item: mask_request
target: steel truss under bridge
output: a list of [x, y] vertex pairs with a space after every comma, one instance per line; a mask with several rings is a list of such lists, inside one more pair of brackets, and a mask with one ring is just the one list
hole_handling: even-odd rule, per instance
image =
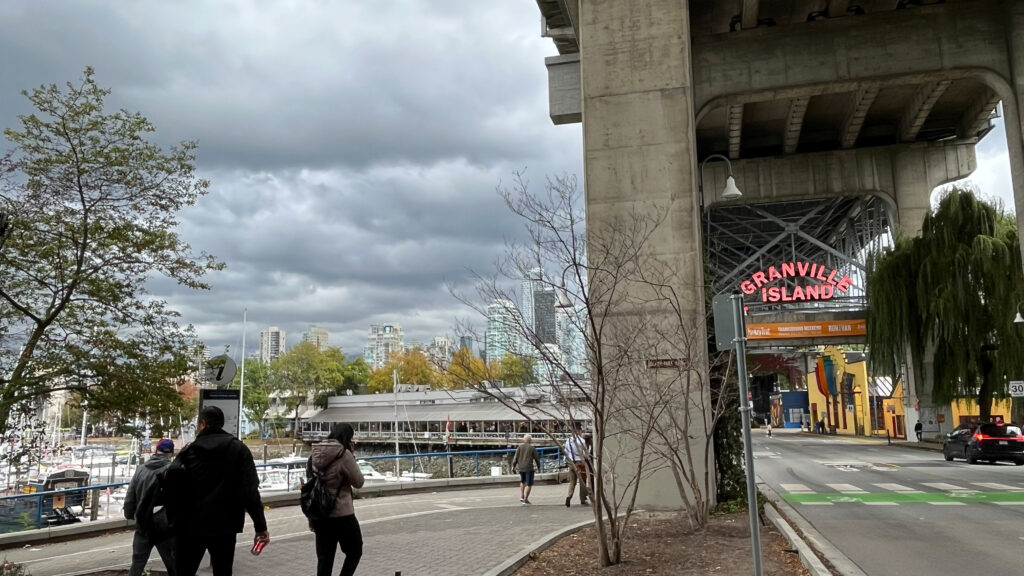
[[[891, 243], [891, 220], [886, 202], [878, 196], [865, 195], [823, 198], [765, 204], [735, 204], [721, 203], [711, 206], [704, 214], [703, 226], [708, 258], [706, 282], [714, 294], [732, 293], [753, 274], [784, 262], [811, 262], [850, 277], [852, 284], [845, 294], [837, 292], [833, 298], [784, 303], [764, 302], [758, 293], [745, 298], [750, 314], [768, 313], [779, 310], [815, 312], [854, 310], [863, 310], [866, 306], [864, 268], [869, 250]], [[791, 292], [800, 279], [786, 278], [772, 282], [776, 286], [788, 286]]]

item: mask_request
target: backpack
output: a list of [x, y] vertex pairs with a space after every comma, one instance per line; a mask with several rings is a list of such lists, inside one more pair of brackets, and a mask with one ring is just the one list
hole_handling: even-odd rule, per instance
[[302, 485], [300, 493], [300, 506], [303, 513], [309, 520], [317, 520], [329, 517], [335, 507], [337, 498], [340, 493], [342, 486], [340, 482], [337, 490], [332, 495], [326, 486], [326, 482], [324, 478], [324, 471], [344, 454], [344, 448], [341, 453], [325, 466], [323, 470], [319, 470], [313, 466], [310, 458], [311, 478]]

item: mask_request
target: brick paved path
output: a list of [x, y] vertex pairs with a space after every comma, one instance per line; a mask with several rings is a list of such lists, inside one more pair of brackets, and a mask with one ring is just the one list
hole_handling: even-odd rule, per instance
[[[357, 574], [371, 576], [392, 576], [399, 570], [403, 576], [477, 576], [495, 567], [544, 535], [592, 517], [589, 507], [564, 508], [565, 485], [535, 486], [531, 507], [518, 503], [518, 488], [496, 488], [395, 496], [356, 500], [356, 513], [361, 523], [364, 540], [364, 555]], [[249, 554], [252, 536], [251, 525], [240, 535], [235, 564], [235, 574], [245, 576], [261, 574], [287, 576], [308, 576], [315, 573], [316, 560], [312, 535], [297, 506], [268, 510], [271, 542], [259, 557]], [[17, 562], [26, 562], [33, 576], [84, 574], [117, 566], [126, 567], [130, 560], [131, 533], [123, 533], [0, 553]], [[149, 565], [154, 569], [163, 569], [155, 553]], [[199, 574], [211, 575], [208, 563], [205, 559]], [[339, 571], [342, 558], [339, 550], [334, 571]]]

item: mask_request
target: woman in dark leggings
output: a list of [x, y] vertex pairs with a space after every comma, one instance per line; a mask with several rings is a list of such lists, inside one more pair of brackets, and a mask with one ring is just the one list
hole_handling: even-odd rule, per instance
[[312, 475], [313, 468], [321, 472], [327, 490], [337, 494], [334, 508], [329, 517], [310, 521], [310, 528], [315, 534], [315, 543], [317, 558], [317, 576], [331, 576], [336, 552], [339, 546], [346, 557], [339, 576], [350, 576], [354, 574], [362, 554], [362, 539], [359, 524], [354, 513], [352, 488], [362, 488], [364, 480], [353, 453], [355, 444], [353, 427], [348, 424], [337, 424], [332, 429], [326, 441], [312, 445], [312, 453], [307, 464], [307, 478]]

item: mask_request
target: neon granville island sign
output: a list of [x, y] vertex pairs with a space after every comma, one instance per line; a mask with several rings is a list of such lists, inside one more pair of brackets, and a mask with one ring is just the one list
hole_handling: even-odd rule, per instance
[[[813, 262], [801, 261], [789, 261], [753, 273], [748, 280], [741, 282], [740, 289], [747, 296], [759, 293], [762, 302], [788, 302], [828, 300], [834, 297], [837, 292], [846, 294], [853, 281], [846, 275], [840, 276], [839, 271]], [[795, 286], [773, 286], [773, 282], [793, 277]]]

